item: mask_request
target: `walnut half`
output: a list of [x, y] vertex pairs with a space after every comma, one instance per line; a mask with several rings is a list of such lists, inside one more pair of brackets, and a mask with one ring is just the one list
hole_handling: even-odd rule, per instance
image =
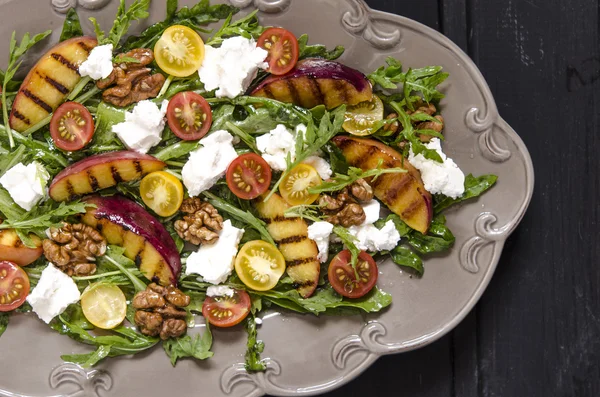
[[182, 219], [175, 222], [175, 230], [182, 239], [196, 245], [205, 244], [213, 244], [219, 239], [219, 233], [223, 227], [223, 219], [215, 208], [209, 203], [203, 201], [197, 197], [185, 199], [183, 202], [180, 209], [182, 212], [187, 213]]
[[173, 337], [179, 337], [186, 333], [187, 327], [185, 320], [187, 313], [182, 308], [190, 304], [190, 297], [174, 286], [163, 287], [153, 283], [148, 286], [146, 290], [137, 293], [132, 300], [132, 305], [137, 310], [134, 317], [134, 321], [142, 334], [150, 336], [159, 336], [163, 340]]

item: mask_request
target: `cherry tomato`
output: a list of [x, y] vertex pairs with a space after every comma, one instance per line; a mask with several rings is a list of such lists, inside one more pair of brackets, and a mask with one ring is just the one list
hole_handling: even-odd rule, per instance
[[283, 179], [279, 188], [281, 195], [287, 203], [293, 206], [300, 205], [307, 205], [312, 203], [318, 198], [319, 194], [310, 194], [307, 189], [320, 185], [322, 181], [316, 169], [308, 164], [301, 163], [294, 167]]
[[370, 135], [374, 132], [373, 128], [377, 122], [383, 120], [384, 114], [384, 106], [381, 100], [377, 95], [373, 95], [372, 100], [359, 103], [356, 105], [346, 107], [345, 120], [342, 126], [344, 130], [353, 135], [362, 136]]
[[7, 312], [15, 309], [19, 307], [25, 302], [30, 290], [30, 284], [28, 276], [24, 270], [12, 262], [6, 261], [2, 261], [0, 264], [0, 312]]
[[126, 297], [120, 288], [116, 285], [101, 283], [89, 285], [81, 295], [81, 305], [84, 315], [88, 321], [98, 328], [107, 329], [112, 329], [122, 323], [126, 316], [127, 306]]
[[234, 290], [233, 296], [223, 296], [207, 297], [204, 302], [202, 308], [202, 314], [210, 324], [219, 327], [230, 327], [238, 324], [248, 316], [251, 306], [251, 301], [247, 292], [242, 290]]
[[266, 192], [270, 185], [272, 174], [271, 169], [265, 160], [260, 156], [254, 153], [246, 153], [236, 158], [229, 166], [227, 170], [226, 177], [227, 184], [231, 191], [239, 198], [250, 200], [255, 198]]
[[175, 95], [169, 102], [167, 110], [167, 119], [169, 127], [175, 135], [184, 140], [197, 140], [203, 137], [209, 130], [212, 123], [212, 114], [210, 106], [206, 100], [200, 95], [189, 90], [188, 92], [181, 92]]
[[349, 250], [343, 250], [333, 258], [328, 269], [328, 278], [334, 290], [343, 296], [350, 298], [359, 298], [365, 295], [375, 286], [378, 276], [378, 269], [375, 261], [367, 252], [361, 251], [358, 257], [356, 268], [359, 278], [357, 281], [355, 269], [350, 264], [351, 258], [351, 254]]
[[194, 30], [188, 27], [180, 25], [173, 25], [166, 29], [154, 47], [155, 58], [158, 65], [162, 70], [171, 75], [178, 77], [187, 77], [198, 71], [204, 59], [205, 49], [203, 40]]
[[268, 55], [265, 61], [269, 63], [269, 73], [276, 75], [281, 75], [285, 74], [294, 68], [298, 60], [299, 54], [299, 48], [297, 39], [291, 32], [285, 29], [273, 27], [265, 30], [259, 38], [257, 44], [260, 47], [268, 51]]
[[74, 102], [67, 102], [59, 106], [52, 116], [50, 124], [50, 133], [56, 147], [66, 151], [75, 151], [83, 148], [89, 143], [94, 134], [94, 122], [91, 114], [84, 105]]
[[176, 213], [181, 205], [183, 200], [184, 193], [182, 184], [180, 180], [171, 174], [164, 171], [157, 171], [149, 174], [142, 179], [140, 186], [140, 194], [145, 204], [160, 216], [167, 217]]
[[284, 257], [278, 249], [273, 245], [265, 241], [259, 240], [255, 240], [246, 243], [240, 250], [235, 261], [235, 269], [238, 276], [245, 285], [254, 290], [259, 291], [264, 291], [272, 289], [277, 283], [285, 271], [286, 266]]

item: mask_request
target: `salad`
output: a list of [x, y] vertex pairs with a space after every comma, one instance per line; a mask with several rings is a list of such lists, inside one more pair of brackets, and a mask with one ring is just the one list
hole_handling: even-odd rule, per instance
[[[132, 24], [147, 17], [150, 0], [136, 0], [128, 8], [122, 0], [112, 28], [107, 32], [92, 18], [96, 37], [84, 36], [76, 10], [68, 11], [59, 41], [26, 73], [20, 68], [24, 55], [52, 32], [11, 38], [8, 66], [0, 72], [2, 116], [0, 130], [0, 336], [14, 313], [32, 312], [55, 331], [94, 347], [90, 353], [61, 356], [65, 360], [89, 367], [108, 357], [137, 354], [161, 344], [173, 365], [181, 358], [207, 359], [213, 356], [212, 343], [215, 328], [243, 326], [248, 334], [246, 365], [248, 372], [266, 369], [260, 355], [265, 344], [256, 337], [262, 311], [273, 309], [316, 315], [352, 315], [362, 312], [379, 312], [392, 304], [392, 296], [378, 287], [379, 267], [397, 266], [417, 278], [424, 273], [423, 256], [451, 249], [454, 239], [442, 213], [449, 206], [479, 196], [495, 184], [495, 175], [468, 176], [441, 150], [444, 138], [443, 95], [438, 86], [449, 76], [438, 65], [406, 70], [394, 57], [368, 76], [337, 61], [345, 49], [309, 44], [307, 34], [298, 37], [283, 27], [263, 27], [255, 13], [236, 19], [237, 8], [203, 0], [194, 6], [179, 8], [177, 0], [167, 0], [167, 17], [135, 36], [127, 33]], [[207, 323], [201, 333], [187, 331], [198, 321]]]

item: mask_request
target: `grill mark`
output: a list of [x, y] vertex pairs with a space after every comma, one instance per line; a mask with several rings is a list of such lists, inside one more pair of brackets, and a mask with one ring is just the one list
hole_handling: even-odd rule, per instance
[[79, 72], [78, 67], [62, 55], [57, 53], [52, 53], [51, 56], [53, 58], [59, 62], [79, 75], [80, 75]]
[[81, 41], [78, 41], [77, 44], [79, 47], [89, 54], [91, 52], [92, 48], [88, 46], [85, 42]]
[[419, 210], [422, 205], [424, 205], [423, 200], [414, 200], [402, 213], [402, 217], [405, 218], [411, 218], [412, 215]]
[[124, 181], [123, 180], [121, 176], [116, 167], [111, 165], [110, 168], [111, 174], [115, 183], [119, 183]]
[[66, 187], [66, 189], [69, 195], [69, 199], [72, 200], [77, 197], [77, 194], [75, 192], [74, 187], [70, 180], [67, 179], [65, 183]]
[[288, 244], [299, 243], [307, 239], [309, 237], [306, 235], [294, 235], [296, 236], [292, 236], [278, 240], [274, 241], [279, 245], [283, 245]]
[[133, 163], [136, 171], [139, 175], [143, 175], [144, 173], [143, 167], [142, 166], [139, 160], [134, 160]]
[[13, 245], [14, 248], [19, 248], [23, 246], [24, 246], [24, 244], [21, 240], [20, 238], [16, 240]]
[[44, 101], [35, 95], [30, 91], [27, 89], [23, 89], [21, 92], [28, 98], [48, 113], [52, 113], [53, 112], [53, 108]]
[[395, 201], [398, 196], [402, 195], [405, 191], [409, 189], [411, 185], [412, 179], [410, 176], [403, 175], [398, 183], [394, 184], [386, 191], [385, 195], [387, 202], [391, 202]]
[[273, 223], [286, 222], [290, 221], [294, 221], [294, 222], [298, 219], [296, 218], [285, 218], [287, 217], [280, 215], [278, 215], [272, 218], [264, 218], [263, 220], [267, 225]]
[[142, 247], [134, 257], [134, 261], [136, 265], [137, 266], [139, 267], [141, 265], [142, 261], [142, 252], [144, 251], [144, 247], [142, 245]]
[[308, 257], [304, 258], [301, 258], [289, 261], [286, 261], [287, 268], [289, 268], [305, 264], [312, 262], [315, 260], [314, 257]]
[[69, 93], [69, 89], [62, 84], [50, 77], [46, 75], [47, 76], [43, 76], [38, 72], [37, 72], [39, 76], [43, 78], [44, 80], [58, 91], [64, 95], [68, 94]]
[[304, 287], [310, 287], [314, 285], [314, 281], [312, 280], [305, 280], [307, 281], [299, 282], [294, 282], [292, 285], [292, 287], [296, 289]]
[[263, 89], [264, 92], [267, 97], [271, 99], [275, 99], [275, 96], [274, 96], [270, 87], [271, 86], [265, 85]]
[[335, 80], [335, 87], [337, 92], [338, 90], [340, 101], [341, 99], [341, 103], [348, 103], [349, 94], [348, 91], [346, 84], [341, 80]]
[[297, 89], [294, 83], [291, 79], [286, 79], [285, 82], [292, 98], [293, 103], [297, 104], [298, 105], [302, 105], [302, 102]]
[[93, 191], [99, 190], [101, 188], [97, 179], [93, 174], [91, 170], [87, 170], [87, 174], [88, 180]]
[[18, 109], [13, 108], [12, 111], [12, 116], [13, 116], [28, 125], [31, 125], [31, 121], [17, 110]]
[[318, 103], [323, 103], [325, 102], [325, 98], [323, 93], [321, 90], [320, 86], [315, 78], [312, 78], [308, 77], [308, 81], [310, 82], [310, 88], [313, 94], [317, 99], [318, 97]]

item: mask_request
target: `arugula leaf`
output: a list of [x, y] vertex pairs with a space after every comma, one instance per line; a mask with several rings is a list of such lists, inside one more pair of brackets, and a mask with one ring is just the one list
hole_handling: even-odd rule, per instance
[[199, 145], [198, 142], [192, 141], [180, 141], [176, 143], [163, 148], [159, 151], [152, 155], [161, 161], [166, 161], [174, 159], [178, 159], [188, 155], [191, 152], [198, 148]]
[[2, 312], [1, 314], [0, 312], [0, 338], [6, 330], [8, 326], [9, 322], [10, 313], [6, 312]]
[[133, 261], [124, 256], [125, 249], [121, 247], [111, 245], [107, 247], [105, 255], [99, 258], [98, 257], [99, 264], [111, 265], [116, 268], [130, 280], [136, 292], [140, 292], [146, 290], [146, 284], [140, 279], [141, 273]]
[[464, 186], [465, 190], [462, 196], [455, 199], [441, 195], [434, 195], [434, 212], [437, 214], [450, 206], [459, 202], [480, 196], [482, 194], [493, 186], [496, 182], [498, 177], [495, 175], [483, 175], [475, 178], [471, 173], [465, 177]]
[[173, 366], [176, 365], [177, 360], [184, 358], [194, 358], [200, 360], [204, 360], [212, 357], [215, 354], [210, 350], [212, 345], [212, 334], [207, 322], [205, 331], [202, 335], [196, 334], [194, 338], [189, 335], [185, 335], [178, 338], [173, 338], [163, 341], [163, 347]]
[[166, 5], [167, 9], [166, 14], [166, 21], [172, 21], [174, 18], [176, 14], [178, 7], [178, 0], [167, 0]]
[[256, 15], [258, 11], [257, 9], [246, 16], [236, 21], [232, 22], [231, 23], [232, 15], [231, 13], [224, 22], [222, 26], [209, 40], [206, 44], [212, 46], [220, 45], [226, 37], [241, 36], [249, 39], [253, 38], [255, 39], [259, 37], [265, 29], [259, 25], [258, 17]]
[[322, 149], [324, 152], [329, 154], [329, 158], [331, 167], [334, 172], [342, 174], [347, 174], [349, 169], [349, 164], [343, 154], [341, 150], [334, 144], [329, 142], [323, 146]]
[[65, 19], [60, 37], [60, 42], [76, 37], [83, 36], [83, 32], [77, 12], [75, 8], [70, 8], [67, 13]]
[[[295, 127], [299, 124], [303, 124], [307, 125], [313, 118], [312, 113], [308, 110], [298, 106], [289, 103], [285, 103], [272, 99], [260, 97], [243, 96], [239, 96], [233, 99], [227, 98], [207, 98], [207, 102], [213, 106], [220, 104], [229, 104], [237, 106], [243, 106], [251, 116], [254, 112], [262, 114], [266, 119], [266, 111], [268, 111], [268, 116], [274, 119], [277, 123]], [[213, 116], [214, 120], [212, 130], [214, 130], [214, 123], [218, 123], [217, 117]], [[257, 129], [257, 132], [266, 132], [268, 129]], [[245, 128], [251, 131], [250, 125]], [[244, 125], [236, 123], [240, 128]], [[231, 112], [235, 111], [229, 108]], [[249, 108], [253, 105], [253, 109]], [[260, 109], [255, 108], [260, 107]]]
[[412, 268], [416, 271], [421, 275], [424, 273], [424, 269], [422, 259], [414, 252], [408, 247], [403, 245], [399, 245], [392, 250], [389, 254], [394, 263], [403, 266]]
[[240, 140], [244, 142], [250, 149], [256, 153], [260, 153], [257, 147], [255, 138], [234, 124], [230, 122], [226, 122], [225, 125], [227, 129], [240, 138]]
[[333, 231], [341, 240], [344, 245], [351, 253], [351, 260], [350, 264], [354, 268], [356, 275], [357, 280], [358, 278], [358, 273], [356, 267], [357, 262], [360, 251], [356, 245], [355, 246], [356, 237], [351, 234], [347, 229], [338, 225], [333, 226]]
[[25, 146], [19, 145], [14, 151], [10, 153], [4, 154], [0, 157], [0, 177], [4, 175], [4, 173], [19, 163], [27, 163], [29, 155], [26, 151]]
[[409, 235], [413, 230], [403, 221], [401, 219], [397, 214], [392, 213], [388, 215], [385, 219], [381, 219], [377, 220], [374, 224], [377, 228], [381, 229], [389, 220], [393, 221], [397, 230], [401, 237]]
[[437, 151], [426, 147], [417, 136], [410, 117], [399, 103], [395, 102], [390, 102], [389, 104], [398, 115], [398, 121], [402, 124], [402, 129], [395, 140], [398, 141], [405, 139], [410, 142], [410, 147], [415, 155], [421, 154], [426, 158], [443, 164], [443, 160]]
[[451, 231], [445, 224], [446, 221], [444, 215], [438, 215], [433, 219], [428, 232], [426, 236], [416, 230], [409, 234], [407, 238], [410, 245], [422, 254], [426, 254], [436, 252], [442, 252], [448, 250], [453, 245], [455, 238]]
[[380, 175], [391, 173], [403, 173], [408, 172], [402, 168], [381, 168], [383, 160], [380, 160], [379, 163], [375, 169], [364, 171], [362, 169], [354, 167], [349, 167], [347, 174], [348, 175], [337, 173], [328, 181], [323, 182], [319, 185], [311, 188], [307, 191], [312, 194], [319, 194], [325, 192], [336, 192], [352, 184], [358, 180], [372, 177], [375, 181]]
[[121, 0], [113, 26], [108, 34], [109, 35], [100, 42], [100, 37], [99, 40], [99, 44], [113, 44], [114, 48], [117, 48], [122, 38], [127, 32], [134, 21], [136, 21], [147, 18], [149, 15], [150, 0], [137, 0], [133, 2], [129, 8], [126, 7], [125, 0]]
[[323, 58], [329, 60], [334, 60], [340, 57], [345, 51], [344, 47], [340, 45], [336, 46], [333, 50], [329, 50], [323, 45], [308, 45], [308, 34], [303, 34], [298, 38], [299, 52], [299, 59], [311, 58], [316, 57]]
[[246, 319], [245, 328], [248, 334], [247, 346], [247, 350], [245, 354], [245, 369], [249, 372], [258, 372], [266, 370], [266, 365], [261, 359], [261, 354], [264, 350], [264, 342], [257, 339], [257, 329], [254, 314], [250, 314]]

